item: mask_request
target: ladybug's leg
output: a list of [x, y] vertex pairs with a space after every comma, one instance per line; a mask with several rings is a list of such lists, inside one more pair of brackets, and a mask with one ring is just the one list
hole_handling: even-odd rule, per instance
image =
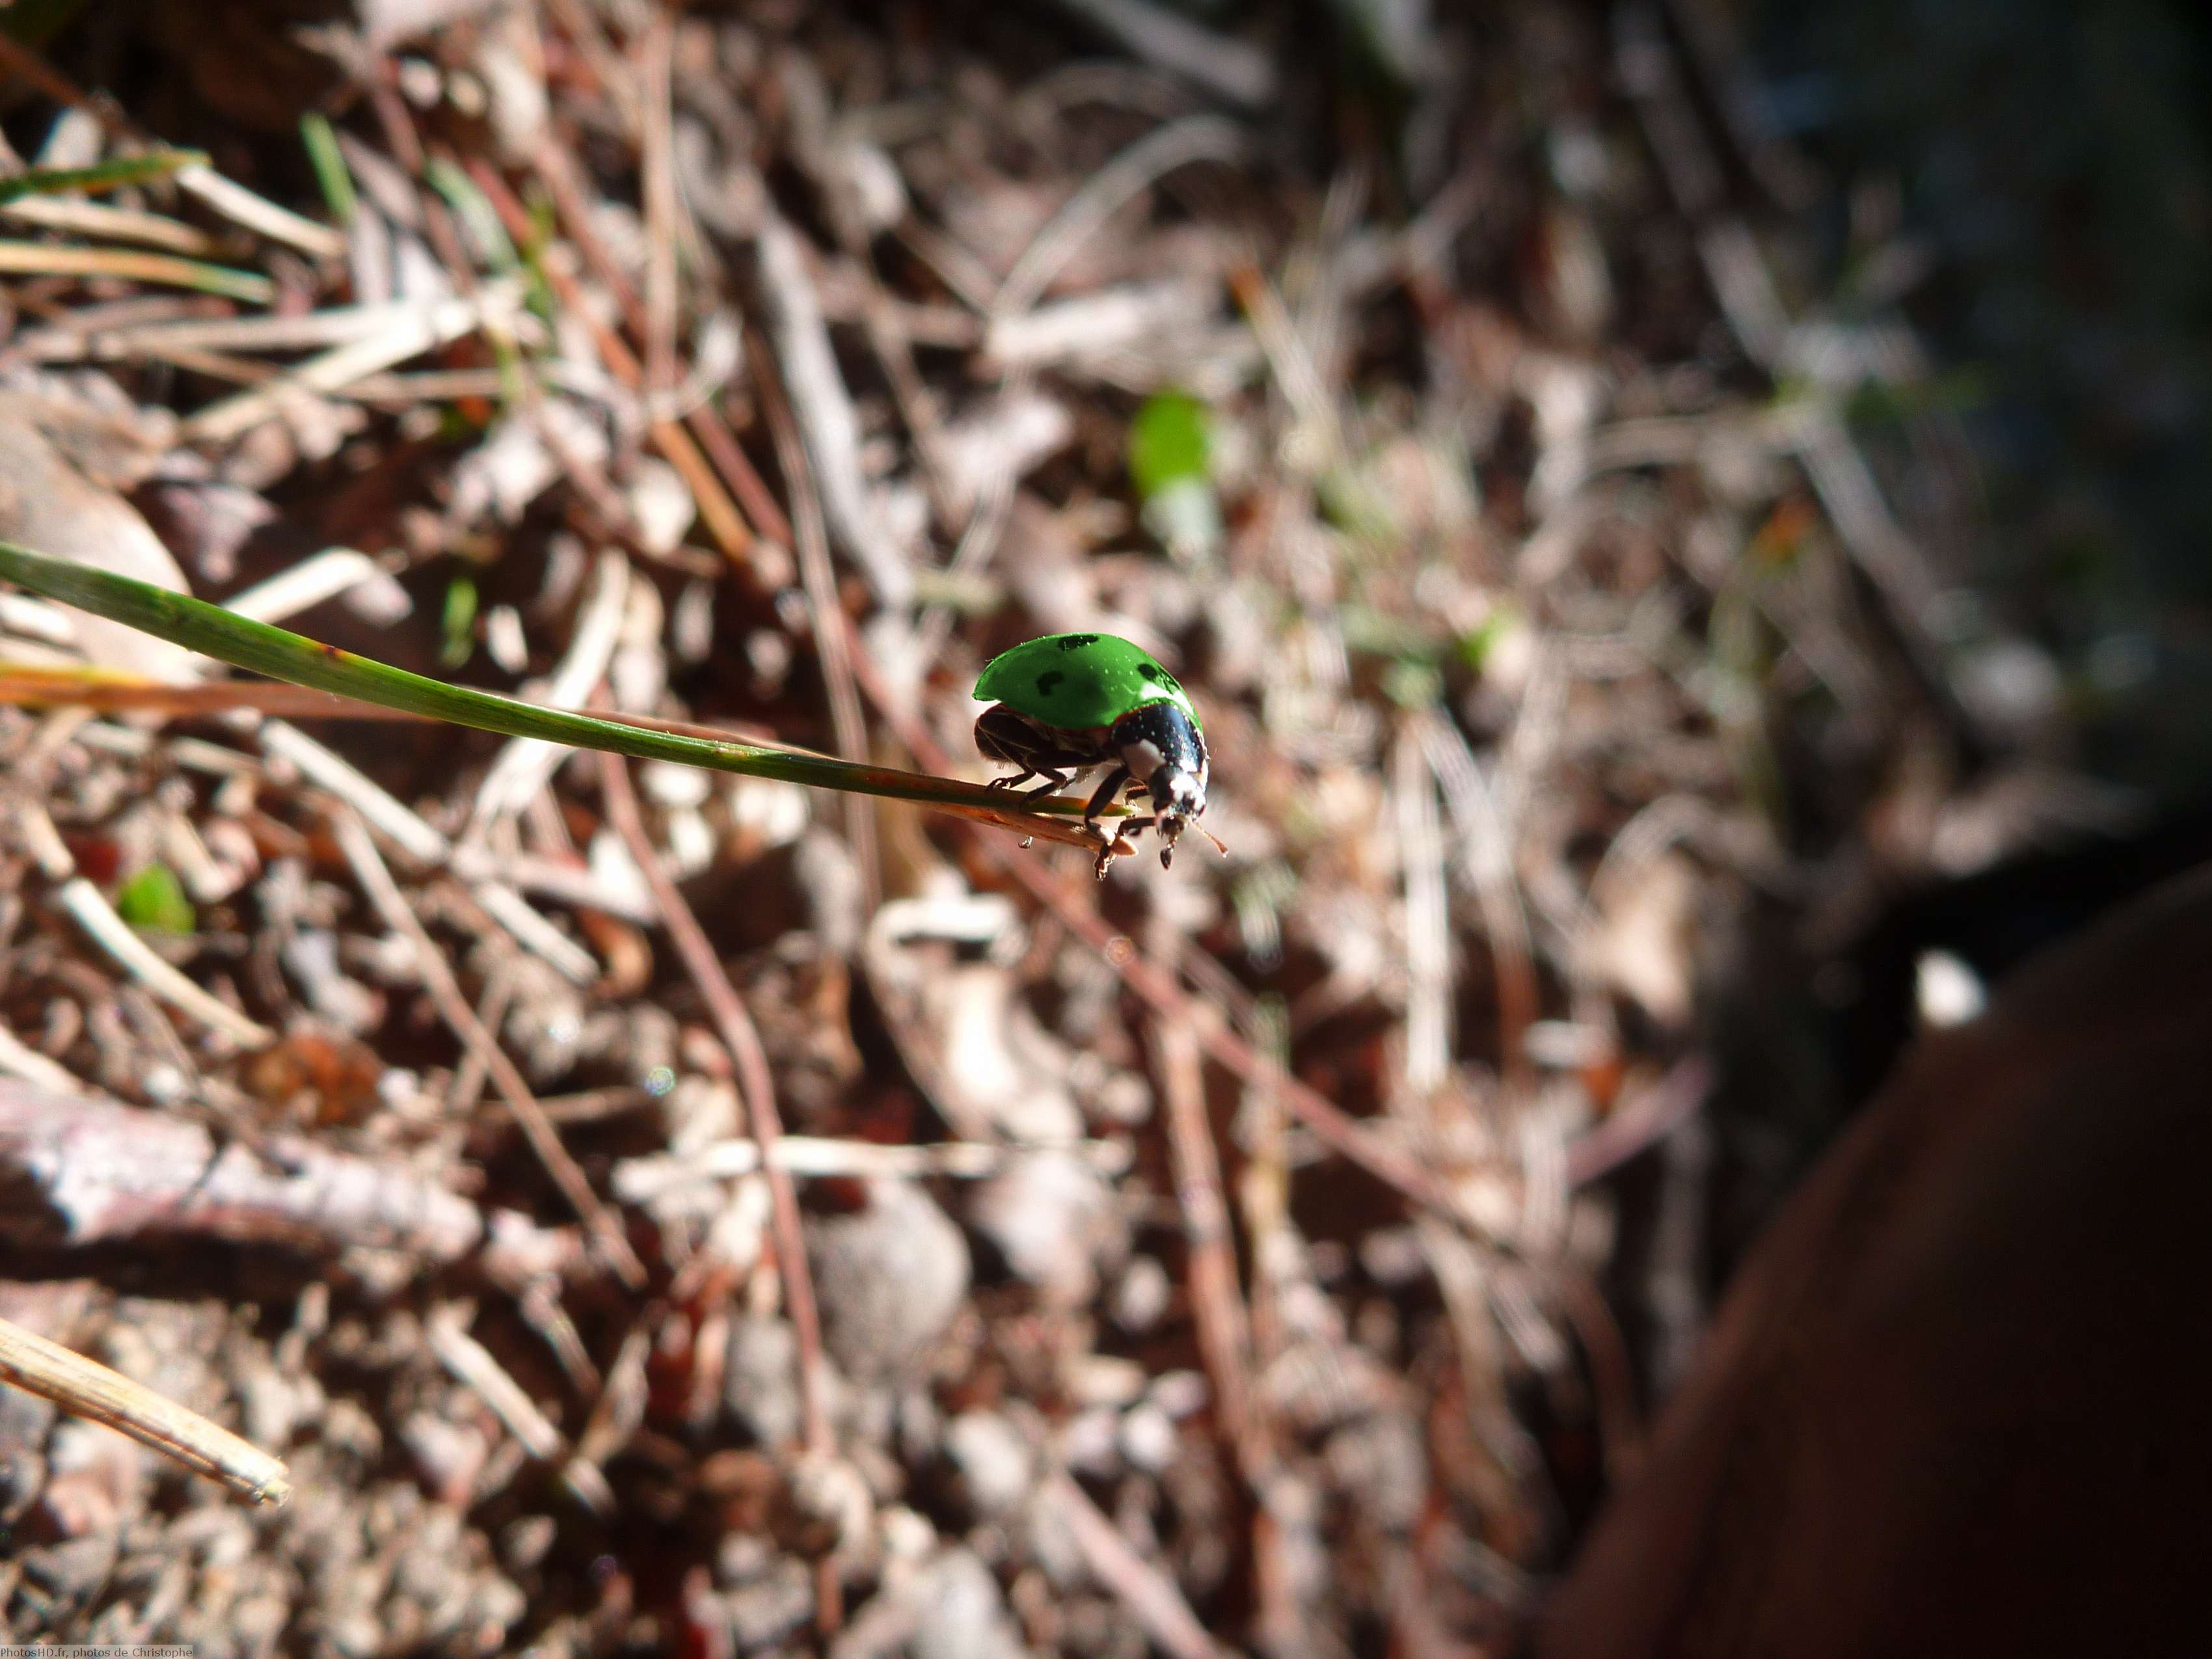
[[987, 787], [993, 789], [1012, 789], [1035, 777], [1042, 777], [1046, 781], [1027, 793], [1026, 799], [1040, 799], [1064, 789], [1070, 781], [1070, 775], [1052, 768], [1025, 767], [1022, 772], [990, 780]]
[[1019, 769], [1016, 773], [991, 780], [988, 787], [995, 790], [1013, 790], [1040, 776], [1048, 781], [1030, 796], [1033, 799], [1066, 787], [1072, 773], [1086, 769], [1089, 763], [1084, 756], [1000, 704], [986, 711], [975, 722], [974, 737], [978, 750], [986, 758], [1012, 764]]
[[1126, 766], [1116, 764], [1091, 796], [1084, 813], [1085, 824], [1095, 828], [1097, 820], [1107, 806], [1112, 804], [1118, 791], [1124, 783], [1130, 781], [1131, 775]]

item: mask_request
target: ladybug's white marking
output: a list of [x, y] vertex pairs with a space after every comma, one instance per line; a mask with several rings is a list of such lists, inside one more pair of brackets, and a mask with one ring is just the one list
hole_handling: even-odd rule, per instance
[[1121, 751], [1122, 763], [1139, 781], [1147, 782], [1164, 763], [1165, 758], [1161, 750], [1150, 740], [1139, 740], [1123, 745]]

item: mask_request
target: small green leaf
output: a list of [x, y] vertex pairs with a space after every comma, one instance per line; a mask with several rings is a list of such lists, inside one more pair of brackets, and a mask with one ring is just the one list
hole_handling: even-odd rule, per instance
[[475, 625], [478, 607], [478, 592], [474, 580], [465, 573], [452, 578], [446, 591], [441, 618], [442, 642], [441, 659], [442, 665], [451, 669], [465, 664], [475, 648]]
[[1211, 439], [1209, 418], [1205, 406], [1185, 393], [1169, 392], [1154, 395], [1139, 410], [1129, 431], [1129, 464], [1131, 477], [1139, 496], [1148, 501], [1179, 481], [1206, 479], [1210, 473]]
[[189, 934], [195, 930], [197, 915], [177, 876], [165, 865], [157, 862], [143, 866], [125, 882], [117, 895], [117, 914], [132, 927], [169, 933]]

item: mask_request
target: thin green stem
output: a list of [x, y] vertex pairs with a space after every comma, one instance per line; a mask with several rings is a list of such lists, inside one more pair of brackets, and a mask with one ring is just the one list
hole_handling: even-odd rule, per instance
[[1003, 793], [962, 781], [848, 762], [803, 750], [672, 732], [532, 704], [503, 696], [449, 684], [244, 617], [205, 602], [123, 576], [0, 542], [0, 576], [33, 592], [118, 622], [243, 669], [379, 706], [489, 732], [914, 803], [1094, 850], [1101, 838], [1068, 821], [1082, 813], [1085, 803], [1070, 796], [1015, 802]]

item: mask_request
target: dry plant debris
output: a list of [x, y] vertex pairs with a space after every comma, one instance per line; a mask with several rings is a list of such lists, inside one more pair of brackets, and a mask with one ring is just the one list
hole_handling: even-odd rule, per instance
[[[1234, 36], [1143, 0], [1019, 9], [364, 1], [297, 28], [293, 7], [165, 5], [147, 42], [91, 17], [41, 55], [5, 44], [7, 168], [88, 169], [173, 143], [210, 159], [104, 190], [0, 198], [0, 538], [206, 597], [403, 666], [549, 703], [763, 732], [852, 759], [988, 778], [968, 740], [978, 666], [1031, 634], [1110, 630], [1167, 661], [1204, 714], [1224, 858], [1126, 861], [1094, 891], [1079, 854], [880, 801], [332, 712], [18, 592], [0, 593], [2, 1315], [228, 1425], [291, 1467], [290, 1508], [251, 1514], [108, 1431], [0, 1389], [0, 1606], [8, 1639], [194, 1641], [202, 1653], [1460, 1654], [1503, 1652], [1530, 1590], [1638, 1443], [1638, 1394], [1696, 1325], [1694, 1188], [1669, 1188], [1674, 1243], [1629, 1271], [1605, 1176], [1696, 1113], [1704, 945], [1755, 900], [1837, 929], [1890, 872], [1970, 866], [2082, 802], [2051, 765], [2057, 720], [2033, 672], [1961, 680], [1946, 573], [1838, 411], [1859, 379], [1916, 372], [1894, 330], [1826, 319], [1737, 213], [1665, 32], [1528, 0], [1433, 32], [1299, 50], [1317, 9], [1255, 5]], [[1202, 460], [1131, 469], [1132, 434], [1156, 406], [1204, 433]]]

